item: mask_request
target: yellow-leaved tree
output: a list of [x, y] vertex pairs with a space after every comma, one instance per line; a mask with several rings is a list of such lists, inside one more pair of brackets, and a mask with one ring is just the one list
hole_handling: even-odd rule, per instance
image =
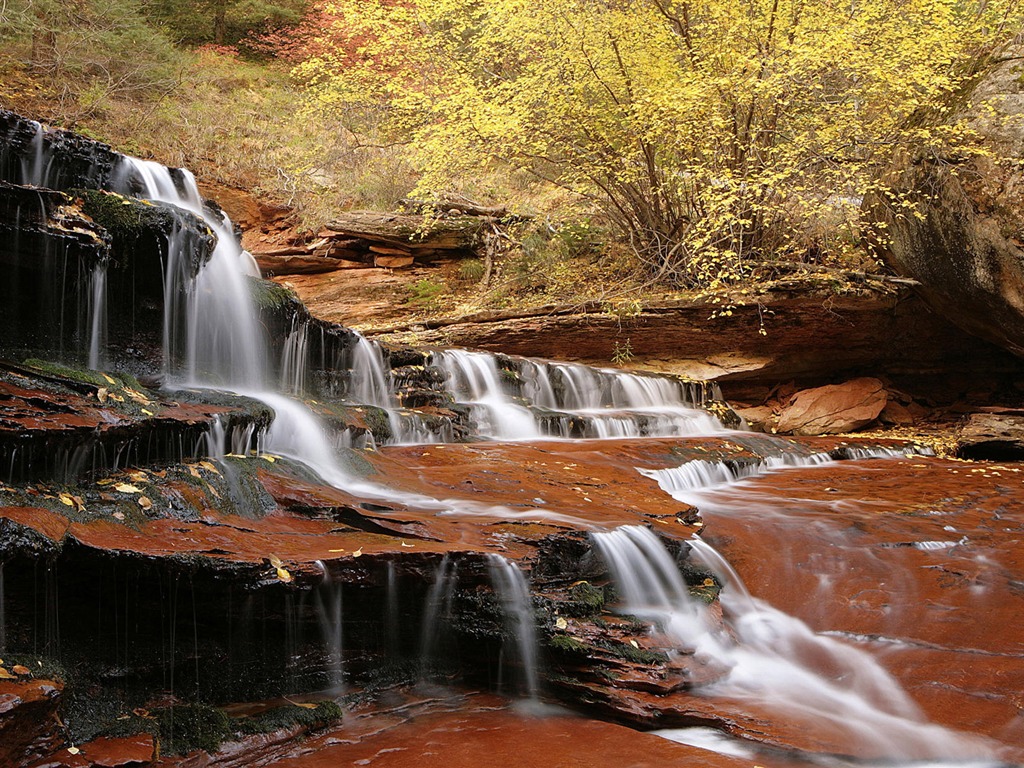
[[392, 140], [408, 142], [421, 168], [420, 192], [430, 194], [493, 163], [522, 169], [595, 202], [656, 272], [692, 285], [739, 273], [752, 261], [804, 257], [810, 248], [836, 253], [855, 244], [858, 203], [893, 152], [911, 149], [951, 159], [973, 150], [971, 136], [939, 119], [986, 59], [1021, 28], [1017, 0], [473, 0], [340, 0], [326, 4], [334, 21], [317, 52], [297, 67], [315, 106], [350, 116], [354, 131], [369, 127]]

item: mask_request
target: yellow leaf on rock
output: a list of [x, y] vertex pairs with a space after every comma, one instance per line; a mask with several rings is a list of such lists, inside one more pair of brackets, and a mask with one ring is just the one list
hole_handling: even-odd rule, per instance
[[9, 671], [2, 667], [0, 667], [0, 679], [15, 679], [15, 676], [10, 673]]
[[72, 755], [76, 755], [80, 753], [80, 749], [76, 747], [72, 746], [67, 748], [67, 752]]
[[142, 493], [141, 489], [131, 484], [124, 483], [120, 483], [114, 486], [114, 490], [123, 493]]
[[145, 496], [140, 496], [138, 500], [139, 506], [146, 510], [151, 509], [153, 505], [151, 500]]
[[715, 583], [713, 579], [709, 578], [705, 578], [703, 582], [703, 586], [708, 587], [714, 587]]
[[208, 461], [202, 461], [198, 463], [202, 468], [219, 475], [220, 473], [214, 464]]
[[116, 380], [107, 374], [103, 373], [103, 377], [108, 383], [112, 385], [116, 385], [117, 384]]
[[629, 642], [631, 646], [637, 649], [640, 647], [636, 640], [630, 640]]
[[70, 506], [74, 506], [74, 502], [72, 498], [69, 494], [65, 493], [61, 493], [59, 496], [59, 500], [65, 505]]
[[566, 619], [562, 617], [557, 617], [555, 625], [557, 629], [563, 630], [567, 629], [568, 625]]
[[97, 390], [96, 395], [97, 399], [100, 403], [104, 403], [107, 399], [108, 395], [108, 389], [102, 387]]
[[292, 581], [292, 575], [285, 569], [280, 567], [276, 569], [277, 577], [283, 582], [287, 583]]
[[362, 554], [361, 547], [359, 549], [355, 550], [352, 554], [353, 557], [361, 557], [363, 553]]
[[274, 568], [282, 568], [283, 562], [275, 555], [270, 555], [268, 559]]

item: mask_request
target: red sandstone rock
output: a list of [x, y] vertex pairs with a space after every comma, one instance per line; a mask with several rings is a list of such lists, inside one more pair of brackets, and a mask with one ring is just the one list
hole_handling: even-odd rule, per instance
[[781, 432], [803, 435], [815, 435], [843, 433], [857, 430], [873, 422], [887, 405], [888, 397], [881, 380], [864, 376], [838, 385], [830, 385], [797, 392], [780, 415], [777, 430]]
[[2, 680], [0, 684], [0, 766], [20, 766], [55, 749], [62, 740], [57, 715], [63, 688], [62, 684], [47, 680], [30, 680], [24, 681]]

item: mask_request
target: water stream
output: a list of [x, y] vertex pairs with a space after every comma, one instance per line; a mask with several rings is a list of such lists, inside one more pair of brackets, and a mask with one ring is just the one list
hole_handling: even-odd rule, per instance
[[[614, 578], [624, 611], [653, 623], [683, 651], [722, 665], [727, 674], [697, 693], [784, 715], [788, 721], [824, 732], [854, 753], [904, 760], [938, 759], [983, 760], [994, 756], [988, 744], [930, 723], [896, 681], [872, 655], [778, 609], [747, 589], [738, 571], [710, 543], [697, 539], [690, 543], [693, 558], [721, 576], [727, 585], [721, 596], [729, 632], [721, 632], [702, 602], [692, 599], [677, 562], [648, 528], [629, 526], [591, 536]], [[331, 485], [365, 497], [391, 500], [444, 513], [581, 522], [545, 508], [511, 510], [460, 500], [439, 500], [361, 479], [347, 469], [325, 424], [300, 399], [309, 381], [309, 328], [303, 321], [294, 322], [279, 354], [272, 354], [253, 300], [252, 278], [259, 276], [251, 257], [240, 248], [228, 217], [205, 206], [191, 173], [126, 156], [113, 179], [119, 192], [177, 206], [199, 217], [218, 237], [211, 258], [196, 271], [192, 265], [193, 244], [184, 229], [171, 233], [164, 279], [164, 366], [168, 388], [222, 389], [258, 399], [274, 410], [275, 418], [263, 437], [246, 428], [230, 432], [216, 419], [210, 429], [210, 455], [261, 449], [300, 461]], [[433, 361], [446, 375], [446, 388], [456, 403], [468, 405], [480, 436], [494, 440], [593, 439], [717, 435], [728, 433], [720, 421], [701, 407], [718, 392], [671, 379], [529, 359], [507, 367], [494, 355], [458, 350], [436, 352]], [[758, 461], [732, 462], [691, 461], [676, 468], [637, 471], [655, 480], [671, 497], [698, 506], [708, 519], [744, 514], [783, 515], [769, 500], [751, 492], [737, 505], [736, 491], [765, 476], [795, 468], [828, 467], [836, 463], [830, 455], [784, 453]], [[376, 344], [357, 335], [351, 354], [348, 400], [384, 410], [393, 443], [427, 443], [441, 438], [418, 417], [400, 408], [382, 351]], [[541, 696], [534, 612], [528, 582], [516, 564], [496, 554], [488, 558], [493, 585], [505, 612], [528, 699]], [[458, 581], [456, 565], [446, 556], [440, 561], [423, 606], [419, 658], [424, 678], [437, 654]], [[334, 689], [344, 686], [344, 620], [340, 586], [327, 583], [316, 594], [316, 609]], [[88, 363], [94, 369], [103, 365], [106, 327], [106, 272], [98, 266], [90, 281]], [[26, 183], [57, 186], [44, 150], [41, 131], [21, 169]], [[388, 565], [384, 614], [388, 647], [397, 647], [398, 586], [393, 566]], [[0, 650], [5, 641], [3, 571], [0, 563]], [[894, 456], [897, 451], [849, 451], [852, 459]]]
[[699, 556], [713, 568], [726, 571], [731, 582], [723, 598], [729, 632], [716, 631], [703, 602], [691, 598], [674, 560], [650, 529], [628, 525], [611, 532], [593, 534], [593, 540], [607, 562], [621, 596], [623, 611], [650, 621], [677, 643], [680, 649], [720, 663], [729, 671], [723, 679], [699, 691], [701, 695], [737, 700], [748, 706], [784, 715], [788, 723], [796, 723], [839, 740], [853, 754], [892, 759], [975, 759], [996, 757], [986, 742], [928, 723], [894, 678], [868, 653], [826, 635], [816, 634], [804, 623], [751, 596], [736, 573], [712, 547], [698, 540], [693, 544]]

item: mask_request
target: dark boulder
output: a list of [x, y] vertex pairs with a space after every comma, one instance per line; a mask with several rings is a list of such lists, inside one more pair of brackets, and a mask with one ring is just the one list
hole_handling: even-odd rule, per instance
[[982, 152], [969, 158], [928, 155], [905, 156], [895, 164], [883, 183], [915, 206], [914, 213], [880, 196], [872, 196], [864, 203], [869, 220], [881, 224], [886, 235], [880, 249], [883, 257], [896, 271], [921, 281], [920, 292], [931, 307], [968, 332], [1000, 344], [1018, 355], [1024, 355], [1024, 180], [1024, 82], [1024, 45], [1008, 49], [979, 79], [951, 120], [978, 134]]

